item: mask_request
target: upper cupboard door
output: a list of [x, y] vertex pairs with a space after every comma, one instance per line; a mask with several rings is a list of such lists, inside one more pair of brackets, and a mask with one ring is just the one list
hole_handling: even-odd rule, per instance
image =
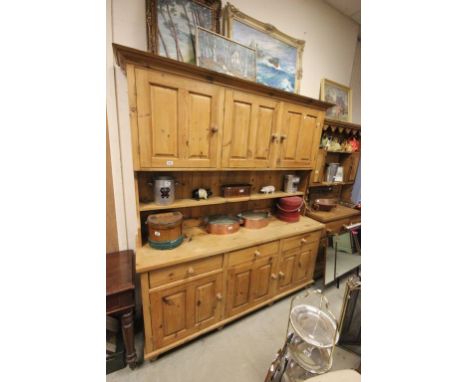
[[188, 167], [218, 167], [220, 154], [220, 143], [224, 89], [214, 85], [164, 73], [142, 69], [136, 69], [136, 85], [140, 159], [141, 167], [166, 168], [175, 167], [179, 168]]
[[222, 161], [222, 166], [230, 168], [245, 168], [272, 167], [274, 164], [274, 138], [276, 131], [278, 112], [278, 102], [274, 100], [247, 93], [230, 90], [226, 90], [225, 99], [225, 114], [223, 138]]
[[292, 168], [305, 168], [309, 169], [313, 167], [319, 147], [323, 121], [323, 112], [301, 106], [285, 103], [283, 109], [280, 137], [280, 153], [277, 162], [277, 167]]

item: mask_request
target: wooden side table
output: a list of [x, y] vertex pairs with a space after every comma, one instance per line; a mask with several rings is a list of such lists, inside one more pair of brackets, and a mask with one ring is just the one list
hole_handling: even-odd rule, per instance
[[137, 359], [134, 343], [133, 316], [133, 312], [135, 305], [135, 299], [134, 295], [135, 287], [135, 257], [133, 251], [126, 251], [116, 252], [106, 254], [106, 314], [120, 316], [121, 325], [126, 353], [126, 361], [132, 370], [136, 367]]

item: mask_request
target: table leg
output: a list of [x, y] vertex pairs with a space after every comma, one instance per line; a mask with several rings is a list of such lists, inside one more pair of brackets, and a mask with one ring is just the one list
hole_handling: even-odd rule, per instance
[[126, 360], [131, 369], [135, 369], [137, 361], [137, 357], [134, 344], [133, 316], [133, 310], [131, 310], [121, 315], [121, 323], [123, 336], [126, 352]]

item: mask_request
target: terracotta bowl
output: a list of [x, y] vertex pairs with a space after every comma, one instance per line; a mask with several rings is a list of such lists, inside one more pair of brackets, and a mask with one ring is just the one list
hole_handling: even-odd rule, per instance
[[337, 204], [337, 200], [335, 199], [315, 199], [313, 205], [314, 209], [321, 211], [329, 211], [334, 208], [335, 208]]

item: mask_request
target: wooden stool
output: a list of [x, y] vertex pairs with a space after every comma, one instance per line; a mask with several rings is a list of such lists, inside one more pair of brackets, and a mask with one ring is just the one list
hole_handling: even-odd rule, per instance
[[124, 251], [106, 254], [106, 314], [120, 316], [122, 330], [126, 353], [126, 361], [132, 370], [136, 367], [137, 359], [134, 343], [133, 318], [133, 312], [135, 305], [134, 291], [135, 287], [135, 257], [132, 251]]

